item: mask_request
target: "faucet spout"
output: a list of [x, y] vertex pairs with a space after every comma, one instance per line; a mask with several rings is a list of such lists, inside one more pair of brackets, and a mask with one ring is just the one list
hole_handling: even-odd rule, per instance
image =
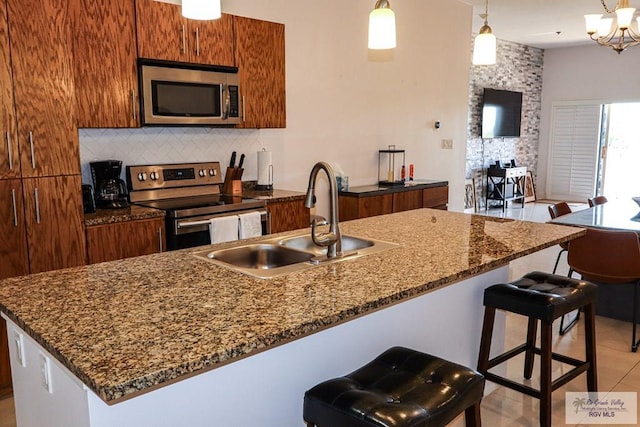
[[306, 196], [305, 207], [310, 208], [314, 207], [316, 202], [315, 191], [315, 184], [319, 171], [325, 171], [329, 182], [330, 216], [328, 221], [330, 226], [328, 233], [316, 233], [317, 226], [322, 225], [315, 217], [311, 222], [311, 238], [315, 245], [327, 247], [327, 257], [331, 258], [343, 256], [342, 249], [342, 235], [339, 227], [338, 214], [338, 194], [336, 177], [330, 165], [325, 162], [318, 162], [313, 167], [310, 174], [309, 183]]

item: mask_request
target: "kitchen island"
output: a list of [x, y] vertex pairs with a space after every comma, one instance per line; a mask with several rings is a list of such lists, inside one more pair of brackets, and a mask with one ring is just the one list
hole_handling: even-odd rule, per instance
[[508, 261], [584, 234], [582, 229], [426, 209], [421, 209], [341, 223], [344, 234], [399, 243], [400, 247], [358, 258], [347, 259], [269, 280], [252, 278], [191, 255], [202, 248], [183, 250], [0, 281], [0, 309], [7, 320], [18, 427], [42, 425], [79, 426], [302, 426], [302, 399], [304, 391], [320, 381], [355, 369], [391, 345], [404, 345], [474, 367], [480, 336], [483, 288], [508, 278]]

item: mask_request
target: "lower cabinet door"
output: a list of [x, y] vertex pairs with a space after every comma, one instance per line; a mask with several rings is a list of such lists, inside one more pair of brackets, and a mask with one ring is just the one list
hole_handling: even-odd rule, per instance
[[310, 221], [310, 210], [304, 206], [304, 200], [292, 200], [294, 201], [274, 202], [269, 202], [267, 205], [267, 209], [270, 215], [271, 227], [271, 233], [275, 233], [294, 230], [309, 227]]
[[137, 220], [86, 227], [88, 260], [90, 264], [162, 252], [166, 246], [164, 217], [145, 220]]

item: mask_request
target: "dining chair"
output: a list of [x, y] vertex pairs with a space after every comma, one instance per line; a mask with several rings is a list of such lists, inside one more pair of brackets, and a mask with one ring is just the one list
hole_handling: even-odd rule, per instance
[[[548, 210], [552, 220], [553, 219], [573, 212], [570, 207], [566, 202], [560, 202], [555, 204], [548, 206]], [[555, 274], [556, 272], [561, 255], [563, 252], [567, 251], [568, 247], [568, 243], [567, 242], [561, 243], [558, 245], [562, 248], [558, 254], [552, 273]]]
[[590, 198], [587, 200], [590, 208], [591, 207], [592, 207], [603, 204], [608, 202], [607, 198], [604, 196], [595, 196], [597, 197]]
[[634, 283], [632, 309], [632, 352], [636, 352], [640, 341], [636, 339], [637, 314], [638, 302], [638, 289], [640, 285], [640, 242], [637, 233], [632, 231], [610, 230], [587, 228], [587, 232], [584, 236], [569, 242], [568, 257], [568, 263], [570, 267], [570, 277], [573, 272], [579, 273], [583, 279], [604, 285], [609, 285], [629, 283]]

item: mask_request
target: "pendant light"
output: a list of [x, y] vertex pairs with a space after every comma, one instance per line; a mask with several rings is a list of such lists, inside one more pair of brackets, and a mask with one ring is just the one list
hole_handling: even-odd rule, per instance
[[221, 7], [220, 0], [182, 0], [182, 15], [187, 18], [197, 20], [213, 20], [221, 18]]
[[375, 4], [374, 10], [370, 12], [369, 19], [368, 48], [376, 50], [391, 49], [396, 47], [396, 34], [395, 15], [391, 8], [388, 0], [377, 0]]
[[480, 16], [484, 19], [484, 23], [474, 41], [473, 60], [473, 65], [492, 65], [496, 63], [496, 38], [493, 34], [491, 28], [488, 24], [488, 0], [486, 0], [485, 7], [485, 13]]

